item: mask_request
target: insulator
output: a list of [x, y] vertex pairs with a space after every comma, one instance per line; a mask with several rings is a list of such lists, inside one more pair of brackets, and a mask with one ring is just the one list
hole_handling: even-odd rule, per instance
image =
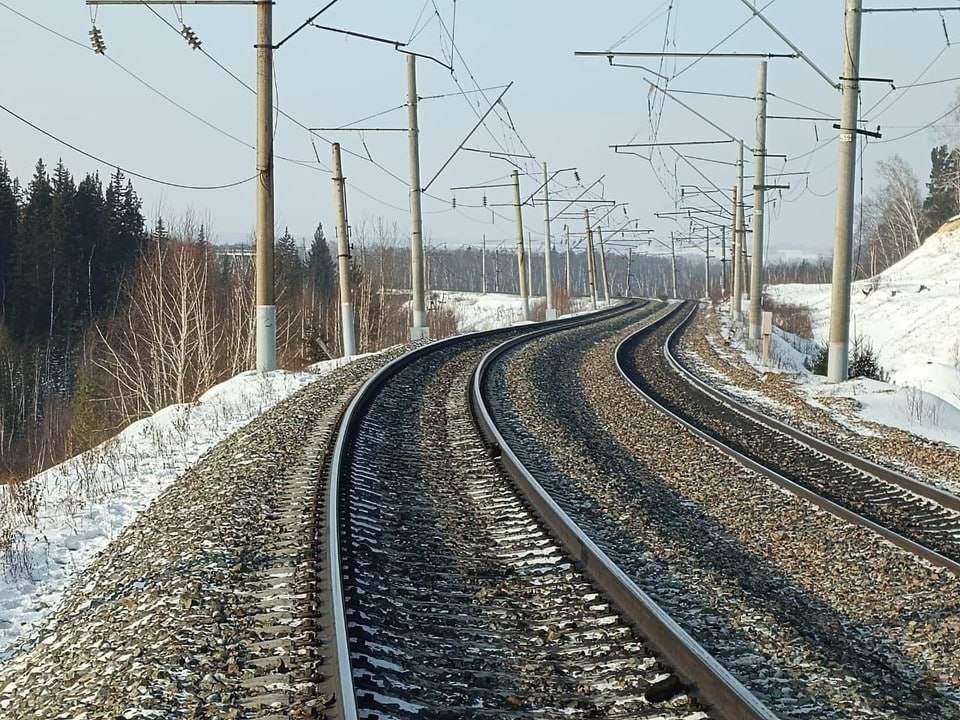
[[575, 169], [574, 174], [574, 176], [577, 183], [580, 183], [581, 181], [579, 174]]
[[181, 31], [181, 35], [185, 38], [189, 45], [195, 50], [199, 50], [202, 44], [195, 32], [192, 29], [192, 27], [184, 25]]
[[455, 209], [457, 207], [457, 203], [456, 198], [454, 195], [452, 198], [452, 207]]
[[103, 39], [102, 33], [98, 27], [94, 26], [89, 33], [93, 50], [98, 54], [104, 55], [107, 48]]
[[482, 203], [485, 208], [487, 205], [487, 196], [484, 194], [482, 198]]

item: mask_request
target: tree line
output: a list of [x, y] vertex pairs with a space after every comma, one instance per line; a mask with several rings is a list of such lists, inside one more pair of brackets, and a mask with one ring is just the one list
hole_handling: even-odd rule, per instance
[[0, 467], [14, 466], [24, 454], [51, 459], [58, 454], [53, 450], [65, 428], [57, 419], [57, 408], [68, 405], [75, 386], [75, 355], [88, 326], [114, 312], [123, 276], [133, 264], [145, 235], [140, 201], [132, 185], [119, 170], [110, 176], [105, 186], [98, 174], [87, 174], [78, 184], [61, 160], [51, 173], [40, 159], [27, 186], [12, 176], [5, 161], [0, 157]]
[[871, 277], [892, 265], [920, 246], [924, 240], [950, 219], [960, 213], [960, 149], [950, 144], [939, 144], [931, 149], [931, 169], [924, 190], [912, 168], [902, 157], [895, 155], [877, 163], [877, 174], [881, 182], [880, 186], [862, 199], [858, 208], [856, 234], [855, 268], [857, 278]]
[[[133, 184], [118, 170], [104, 180], [94, 172], [77, 181], [61, 160], [50, 172], [41, 159], [26, 186], [13, 176], [0, 157], [0, 479], [28, 475], [91, 445], [131, 422], [173, 402], [190, 402], [212, 385], [251, 366], [253, 353], [253, 241], [233, 249], [210, 243], [210, 229], [189, 216], [169, 226], [161, 217], [149, 229]], [[922, 239], [960, 211], [960, 151], [948, 142], [932, 149], [930, 177], [925, 194], [909, 166], [896, 156], [877, 165], [882, 186], [862, 199], [858, 220], [857, 276], [873, 275], [921, 245]], [[277, 240], [275, 277], [278, 312], [278, 357], [282, 367], [292, 368], [341, 354], [337, 276], [332, 247], [319, 224], [309, 243], [283, 231]], [[351, 229], [351, 271], [359, 351], [372, 351], [407, 340], [410, 261], [408, 238], [396, 223], [368, 217]], [[427, 242], [426, 261], [429, 315], [434, 338], [455, 332], [455, 319], [440, 290], [518, 292], [516, 248], [507, 240], [482, 252], [476, 245], [457, 248]], [[680, 297], [702, 297], [706, 289], [703, 257], [680, 255], [677, 259], [635, 250], [631, 260], [612, 237], [604, 247], [610, 296], [669, 297], [675, 272]], [[567, 256], [560, 247], [551, 257], [559, 302], [588, 293], [586, 256], [581, 248], [570, 252], [568, 281]], [[768, 282], [830, 282], [829, 258], [768, 264], [765, 270]], [[532, 295], [544, 295], [544, 254], [529, 253]], [[711, 262], [709, 295], [719, 297], [722, 265], [716, 258]], [[603, 278], [598, 276], [597, 296], [603, 297]]]

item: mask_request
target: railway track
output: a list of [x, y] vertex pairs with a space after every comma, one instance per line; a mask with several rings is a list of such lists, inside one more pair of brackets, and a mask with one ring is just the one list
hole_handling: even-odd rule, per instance
[[[490, 448], [475, 426], [471, 404], [471, 380], [479, 359], [509, 336], [530, 335], [529, 329], [479, 334], [426, 346], [390, 364], [370, 380], [350, 405], [343, 422], [329, 473], [329, 564], [335, 635], [332, 642], [338, 674], [337, 714], [344, 718], [608, 717], [613, 718], [721, 718], [719, 711], [708, 715], [691, 699], [690, 672], [665, 665], [633, 627], [634, 614], [614, 605], [609, 598], [623, 598], [624, 577], [614, 570], [598, 576], [599, 559], [567, 552], [556, 539], [556, 518], [542, 520], [543, 500], [521, 494], [491, 455], [511, 454], [505, 443]], [[737, 697], [741, 711], [726, 718], [774, 718], [669, 621], [656, 642], [684, 643], [716, 675], [697, 674], [702, 699]], [[583, 320], [556, 324], [553, 329], [581, 324]]]
[[[618, 344], [634, 331], [638, 318], [624, 316], [504, 351], [490, 366], [485, 379], [495, 400], [492, 414], [499, 430], [527, 470], [558, 504], [617, 565], [773, 711], [783, 718], [905, 718], [931, 720], [960, 716], [955, 636], [940, 629], [960, 605], [956, 580], [950, 573], [917, 563], [865, 530], [857, 530], [765, 482], [754, 472], [682, 428], [651, 403], [637, 402], [631, 388], [616, 372], [612, 357]], [[658, 326], [657, 317], [640, 320]]]
[[844, 452], [746, 406], [706, 384], [684, 364], [676, 349], [683, 331], [695, 313], [695, 305], [689, 302], [658, 322], [629, 337], [615, 351], [618, 368], [640, 392], [707, 440], [773, 481], [847, 521], [872, 529], [888, 540], [930, 562], [960, 574], [960, 499]]

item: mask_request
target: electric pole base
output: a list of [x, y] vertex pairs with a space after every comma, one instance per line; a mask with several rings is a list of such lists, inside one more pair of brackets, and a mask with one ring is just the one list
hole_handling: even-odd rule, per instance
[[545, 312], [545, 320], [548, 321], [556, 320], [558, 316], [556, 308], [547, 308]]
[[413, 342], [430, 339], [430, 327], [423, 326], [419, 327], [410, 327], [410, 340]]

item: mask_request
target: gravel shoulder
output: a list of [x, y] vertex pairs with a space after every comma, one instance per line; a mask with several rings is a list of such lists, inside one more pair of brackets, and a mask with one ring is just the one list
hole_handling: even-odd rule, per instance
[[0, 669], [0, 716], [25, 720], [57, 718], [224, 718], [269, 716], [302, 717], [328, 700], [311, 689], [320, 672], [315, 637], [322, 620], [312, 590], [316, 549], [312, 516], [326, 443], [340, 408], [368, 375], [401, 351], [361, 359], [314, 382], [215, 447], [159, 497], [145, 512], [96, 558], [88, 572], [67, 591], [62, 604]]

